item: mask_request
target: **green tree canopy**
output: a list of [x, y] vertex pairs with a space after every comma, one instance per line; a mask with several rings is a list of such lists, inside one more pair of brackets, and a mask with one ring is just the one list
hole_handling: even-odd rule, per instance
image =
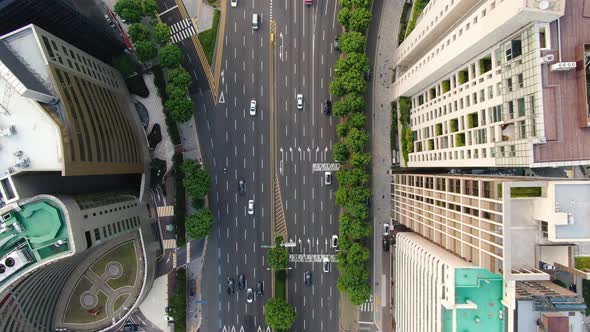
[[172, 44], [162, 47], [160, 50], [160, 63], [163, 67], [172, 68], [177, 67], [181, 64], [182, 58], [182, 53], [180, 49], [177, 45]]
[[185, 224], [186, 230], [190, 238], [195, 239], [202, 239], [206, 238], [209, 234], [212, 228], [214, 221], [213, 213], [207, 208], [203, 208], [205, 209], [200, 209], [194, 214], [186, 218]]
[[134, 23], [129, 26], [128, 33], [130, 37], [134, 43], [141, 41], [149, 40], [151, 32], [149, 28], [145, 25], [141, 23]]
[[[331, 83], [339, 82], [336, 84], [341, 84], [341, 88], [343, 92], [342, 96], [343, 95], [350, 94], [364, 95], [366, 88], [366, 81], [363, 73], [355, 71], [346, 71], [348, 72], [340, 73]], [[329, 87], [332, 88], [332, 86]]]
[[344, 28], [348, 30], [349, 28], [352, 10], [348, 7], [343, 7], [339, 10], [338, 15], [338, 21]]
[[143, 0], [143, 10], [144, 16], [150, 16], [154, 17], [158, 10], [156, 0]]
[[157, 41], [161, 43], [165, 41], [170, 38], [170, 31], [167, 25], [163, 23], [157, 23], [155, 26], [155, 37]]
[[356, 169], [360, 169], [364, 172], [363, 168], [367, 167], [371, 160], [371, 156], [370, 153], [366, 153], [356, 152], [351, 155], [350, 160], [351, 165]]
[[186, 190], [190, 196], [195, 197], [203, 197], [207, 194], [209, 187], [211, 183], [211, 178], [203, 168], [202, 166], [198, 164], [193, 160], [185, 160], [182, 165], [182, 170], [185, 175], [183, 180], [183, 184]]
[[363, 96], [358, 94], [349, 94], [335, 102], [333, 105], [333, 114], [340, 117], [344, 117], [352, 112], [359, 112], [365, 110], [366, 104]]
[[367, 268], [364, 264], [351, 264], [346, 267], [338, 280], [338, 286], [339, 290], [348, 295], [350, 301], [355, 305], [361, 305], [369, 299], [371, 291], [369, 284], [369, 276]]
[[349, 127], [348, 123], [346, 122], [342, 122], [344, 123], [341, 123], [336, 126], [336, 130], [337, 136], [341, 139], [346, 137], [348, 133]]
[[168, 96], [169, 99], [179, 99], [186, 98], [187, 94], [186, 90], [181, 87], [175, 85], [169, 84], [166, 88], [166, 92]]
[[347, 137], [343, 140], [350, 152], [355, 152], [360, 151], [364, 148], [368, 141], [368, 136], [364, 130], [365, 129], [350, 128]]
[[370, 4], [369, 0], [340, 0], [340, 3], [342, 7], [345, 7], [350, 9], [357, 8], [362, 8], [360, 7], [368, 8], [369, 4]]
[[350, 31], [352, 32], [347, 32], [342, 35], [339, 41], [339, 47], [342, 52], [347, 53], [363, 53], [367, 43], [366, 37], [362, 33], [354, 31]]
[[348, 160], [349, 155], [349, 151], [347, 147], [343, 142], [340, 142], [333, 145], [333, 158], [338, 162], [344, 162]]
[[113, 66], [122, 74], [125, 79], [138, 70], [137, 69], [137, 64], [129, 55], [125, 53], [121, 53], [121, 54], [113, 58], [112, 61]]
[[265, 320], [266, 324], [276, 331], [285, 331], [290, 329], [295, 321], [296, 317], [296, 314], [294, 310], [284, 299], [278, 298], [272, 298], [267, 301], [264, 307], [265, 311]]
[[364, 186], [368, 185], [369, 179], [367, 172], [365, 170], [358, 168], [352, 168], [348, 169], [344, 168], [336, 171], [336, 177], [338, 180], [339, 187]]
[[364, 128], [366, 124], [367, 118], [365, 114], [361, 113], [356, 113], [352, 115], [351, 115], [348, 120], [347, 122], [349, 126], [349, 128], [356, 128], [360, 130]]
[[135, 49], [138, 59], [143, 62], [147, 61], [157, 56], [157, 50], [156, 45], [151, 41], [147, 40], [143, 40], [135, 43]]
[[267, 256], [269, 264], [272, 269], [279, 270], [288, 268], [289, 258], [287, 248], [278, 246], [280, 247], [271, 248], [268, 252], [268, 256]]
[[138, 23], [144, 15], [142, 0], [118, 0], [114, 6], [114, 11], [124, 20], [129, 24], [134, 23]]
[[363, 33], [367, 31], [372, 19], [372, 15], [368, 8], [358, 8], [350, 12], [350, 14], [348, 17], [348, 21], [349, 25], [347, 26], [350, 30]]
[[351, 71], [359, 72], [361, 75], [366, 72], [369, 68], [369, 61], [367, 56], [363, 53], [348, 53], [346, 56], [337, 60], [335, 66], [335, 70], [336, 76], [343, 75]]
[[193, 113], [193, 108], [192, 110], [193, 105], [192, 101], [186, 97], [182, 98], [174, 98], [168, 99], [165, 103], [165, 108], [169, 114], [172, 119], [177, 122], [184, 122], [189, 121]]
[[353, 240], [360, 240], [368, 238], [372, 235], [372, 229], [368, 223], [358, 218], [347, 212], [345, 212], [339, 217], [340, 225], [340, 233], [343, 238], [347, 237]]
[[189, 73], [182, 67], [178, 67], [168, 71], [168, 78], [169, 84], [186, 90], [189, 86], [191, 82], [191, 77]]
[[[346, 91], [343, 80], [339, 78], [335, 78], [330, 82], [329, 89], [330, 93], [335, 96], [341, 97], [345, 95]], [[335, 107], [338, 105], [334, 105]]]
[[370, 256], [369, 250], [361, 244], [357, 242], [352, 242], [345, 251], [341, 246], [341, 249], [337, 256], [338, 263], [339, 267], [344, 268], [353, 264], [365, 264], [368, 260]]

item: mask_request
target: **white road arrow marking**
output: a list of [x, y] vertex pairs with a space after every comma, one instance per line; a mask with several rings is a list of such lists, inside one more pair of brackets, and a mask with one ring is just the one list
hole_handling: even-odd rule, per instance
[[223, 92], [222, 90], [220, 95], [219, 102], [217, 102], [221, 104], [225, 103], [224, 94], [223, 96]]

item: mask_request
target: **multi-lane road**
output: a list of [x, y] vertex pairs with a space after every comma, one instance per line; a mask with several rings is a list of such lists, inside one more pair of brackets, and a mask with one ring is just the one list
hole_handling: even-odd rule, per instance
[[[338, 234], [338, 214], [334, 194], [337, 188], [332, 148], [337, 141], [335, 130], [337, 118], [322, 113], [322, 104], [330, 98], [328, 87], [334, 73], [333, 66], [340, 53], [334, 48], [334, 40], [342, 31], [337, 22], [337, 1], [314, 1], [314, 5], [305, 5], [303, 0], [239, 1], [237, 8], [232, 8], [227, 0], [223, 44], [218, 93], [215, 102], [193, 44], [186, 37], [190, 31], [173, 0], [159, 0], [161, 19], [170, 26], [177, 37], [172, 39], [183, 49], [184, 57], [183, 65], [193, 76], [191, 95], [196, 105], [195, 116], [203, 163], [213, 179], [208, 205], [216, 216], [217, 224], [207, 243], [202, 280], [203, 311], [200, 318], [200, 331], [266, 331], [263, 306], [272, 293], [271, 276], [264, 246], [271, 244], [274, 180], [279, 184], [282, 213], [288, 241], [296, 244], [288, 250], [294, 259], [288, 271], [288, 299], [297, 312], [297, 319], [292, 331], [339, 331], [339, 293], [336, 285], [338, 274], [334, 256], [337, 252], [331, 245], [332, 236]], [[246, 303], [246, 292], [237, 288], [234, 294], [227, 294], [226, 278], [233, 278], [236, 284], [241, 273], [247, 278], [247, 288], [255, 288], [258, 281], [264, 282], [264, 295], [255, 297], [253, 303]], [[312, 271], [313, 286], [304, 286], [304, 271]], [[252, 29], [252, 14], [258, 14], [261, 18], [259, 30]], [[321, 260], [325, 257], [331, 260], [329, 272], [323, 272]], [[246, 194], [239, 194], [237, 182], [241, 179], [246, 182]], [[251, 99], [257, 102], [256, 116], [248, 114]], [[255, 201], [254, 215], [247, 214], [247, 203], [251, 199]], [[296, 94], [302, 94], [304, 98], [303, 109], [297, 109]], [[325, 171], [332, 171], [332, 184], [325, 184]]]

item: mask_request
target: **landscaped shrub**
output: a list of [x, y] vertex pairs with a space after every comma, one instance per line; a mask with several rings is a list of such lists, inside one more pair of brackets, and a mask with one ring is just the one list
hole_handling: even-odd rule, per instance
[[460, 86], [468, 81], [468, 72], [466, 68], [465, 70], [458, 71], [458, 82]]
[[485, 57], [479, 60], [479, 64], [480, 74], [483, 74], [491, 70], [492, 68], [492, 64], [491, 57]]
[[432, 151], [433, 149], [434, 151], [434, 141], [435, 140], [432, 139], [428, 140], [428, 150]]
[[458, 119], [451, 119], [450, 124], [450, 129], [451, 133], [453, 133], [458, 131]]
[[441, 86], [442, 84], [442, 92], [443, 94], [449, 91], [450, 91], [450, 80], [446, 79], [448, 80], [443, 80]]
[[469, 129], [478, 127], [478, 114], [476, 112], [468, 114], [467, 118], [468, 122], [468, 127]]
[[435, 135], [438, 136], [442, 135], [442, 123], [437, 123], [435, 126]]
[[460, 133], [455, 135], [455, 145], [456, 147], [460, 147], [465, 146], [465, 135], [464, 133]]
[[405, 37], [409, 36], [415, 27], [418, 18], [422, 12], [423, 10], [429, 2], [429, 0], [415, 0], [412, 9], [411, 17], [407, 26]]

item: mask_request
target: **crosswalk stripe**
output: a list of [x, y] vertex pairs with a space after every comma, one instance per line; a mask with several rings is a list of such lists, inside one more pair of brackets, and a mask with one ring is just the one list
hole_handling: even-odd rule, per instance
[[174, 239], [167, 239], [165, 240], [164, 241], [164, 249], [171, 249], [176, 248], [176, 240]]

